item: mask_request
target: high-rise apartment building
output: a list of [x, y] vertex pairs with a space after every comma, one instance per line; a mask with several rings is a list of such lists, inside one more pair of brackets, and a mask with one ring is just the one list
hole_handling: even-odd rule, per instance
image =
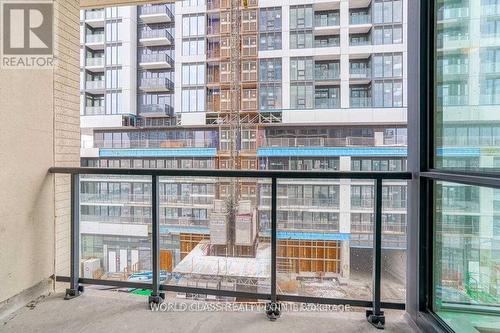
[[[99, 167], [255, 169], [275, 170], [401, 171], [406, 169], [407, 72], [406, 35], [406, 0], [367, 0], [241, 1], [239, 82], [233, 83], [230, 0], [186, 0], [167, 4], [107, 8], [81, 12], [81, 91], [82, 165]], [[322, 278], [370, 281], [368, 268], [372, 251], [374, 187], [371, 180], [280, 181], [278, 185], [278, 271], [288, 292], [314, 293], [298, 280]], [[195, 267], [203, 253], [219, 257], [236, 257], [234, 265], [258, 267], [259, 273], [235, 275], [225, 287], [238, 288], [243, 276], [248, 285], [265, 279], [270, 223], [270, 184], [258, 179], [237, 181], [239, 201], [250, 202], [245, 241], [239, 240], [232, 255], [215, 245], [222, 241], [212, 234], [218, 231], [216, 205], [230, 197], [232, 184], [213, 179], [178, 178], [160, 180], [162, 269], [201, 281], [199, 276], [217, 276], [210, 269]], [[89, 177], [82, 177], [81, 214], [82, 252], [84, 258], [99, 258], [102, 274], [150, 270], [150, 240], [151, 194], [150, 179], [135, 177]], [[406, 181], [385, 181], [383, 188], [383, 259], [389, 267], [386, 278], [396, 286], [389, 298], [404, 299], [404, 282], [406, 238]], [[238, 92], [238, 124], [234, 125], [234, 86]], [[360, 282], [360, 289], [369, 288]]]

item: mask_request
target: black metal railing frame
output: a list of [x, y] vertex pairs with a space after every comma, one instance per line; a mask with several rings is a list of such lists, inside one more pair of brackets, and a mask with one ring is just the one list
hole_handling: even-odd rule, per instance
[[[384, 180], [409, 180], [413, 176], [408, 172], [342, 172], [312, 171], [274, 171], [191, 169], [140, 169], [69, 167], [54, 167], [49, 169], [50, 174], [71, 174], [71, 253], [70, 276], [57, 276], [55, 280], [70, 283], [70, 287], [66, 292], [66, 299], [70, 299], [80, 295], [83, 291], [81, 284], [103, 285], [130, 288], [152, 289], [152, 295], [148, 302], [161, 302], [166, 291], [192, 293], [266, 300], [275, 305], [282, 301], [345, 305], [372, 308], [366, 312], [369, 321], [376, 326], [381, 322], [382, 328], [385, 321], [383, 315], [382, 308], [395, 309], [405, 309], [405, 303], [381, 302], [382, 201], [382, 184]], [[188, 287], [164, 284], [160, 284], [160, 243], [159, 180], [161, 176], [180, 177], [190, 176], [195, 177], [248, 178], [264, 178], [271, 179], [271, 294]], [[375, 184], [375, 195], [374, 199], [375, 215], [375, 221], [373, 230], [373, 301], [361, 300], [329, 298], [295, 295], [277, 294], [277, 272], [276, 268], [277, 246], [277, 185], [278, 179], [366, 179], [373, 180]], [[79, 232], [80, 212], [80, 176], [84, 174], [152, 176], [152, 260], [153, 276], [152, 283], [90, 279], [80, 277], [80, 236]]]

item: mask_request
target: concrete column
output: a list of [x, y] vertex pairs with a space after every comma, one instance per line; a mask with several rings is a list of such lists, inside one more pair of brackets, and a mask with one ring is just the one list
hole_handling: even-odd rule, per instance
[[340, 7], [340, 88], [341, 104], [341, 108], [349, 108], [350, 104], [349, 79], [349, 4], [348, 0], [341, 0]]

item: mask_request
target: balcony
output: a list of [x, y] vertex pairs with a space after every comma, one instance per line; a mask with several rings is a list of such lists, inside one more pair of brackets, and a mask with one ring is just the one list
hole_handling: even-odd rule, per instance
[[359, 81], [359, 80], [363, 81], [367, 81], [367, 78], [369, 82], [369, 80], [371, 76], [371, 69], [367, 67], [358, 68], [360, 67], [355, 68], [351, 67], [350, 70], [350, 79], [353, 80]]
[[105, 107], [103, 106], [86, 106], [85, 109], [85, 115], [88, 116], [97, 115], [101, 115], [105, 114]]
[[335, 81], [340, 79], [340, 70], [338, 69], [333, 69], [315, 68], [315, 73], [314, 77], [315, 81]]
[[173, 68], [174, 62], [167, 54], [161, 53], [155, 53], [151, 54], [141, 54], [139, 57], [139, 66], [146, 69], [160, 69]]
[[85, 45], [91, 49], [96, 50], [103, 50], [104, 48], [104, 35], [105, 34], [102, 33], [98, 34], [87, 34], [86, 37], [85, 42], [86, 40]]
[[481, 63], [481, 72], [485, 74], [495, 74], [500, 73], [500, 62], [489, 62], [487, 63]]
[[[308, 256], [307, 251], [294, 255], [291, 251], [300, 243], [290, 237], [289, 232], [337, 237], [339, 226], [338, 219], [317, 221], [314, 225], [294, 218], [278, 220], [275, 212], [269, 221], [264, 221], [262, 228], [255, 226], [257, 206], [250, 200], [240, 200], [235, 207], [235, 231], [233, 237], [223, 231], [227, 220], [225, 200], [214, 200], [214, 195], [205, 191], [195, 192], [194, 184], [207, 184], [207, 179], [239, 177], [242, 181], [258, 179], [270, 189], [264, 201], [268, 211], [316, 209], [336, 215], [340, 200], [336, 195], [306, 199], [278, 196], [286, 182], [306, 178], [310, 181], [322, 182], [363, 177], [374, 182], [376, 197], [382, 198], [382, 180], [411, 179], [411, 173], [382, 172], [376, 173], [268, 171], [244, 171], [177, 169], [50, 168], [52, 173], [71, 173], [71, 249], [71, 264], [70, 276], [56, 276], [58, 282], [70, 282], [70, 288], [66, 290], [66, 299], [77, 298], [83, 291], [80, 284], [115, 286], [134, 293], [133, 289], [151, 289], [153, 294], [141, 300], [154, 306], [162, 302], [182, 298], [188, 302], [218, 300], [237, 302], [241, 299], [270, 302], [309, 302], [331, 304], [345, 304], [345, 294], [349, 292], [350, 301], [354, 306], [373, 307], [374, 313], [381, 312], [379, 306], [395, 309], [403, 309], [404, 294], [396, 301], [379, 302], [385, 292], [401, 288], [393, 281], [381, 288], [382, 219], [382, 200], [373, 200], [375, 223], [371, 235], [374, 239], [372, 253], [374, 258], [369, 275], [362, 278], [346, 275], [340, 263], [341, 240], [332, 241], [327, 238], [313, 246], [331, 246], [337, 250], [326, 249], [327, 257], [313, 255], [309, 260], [320, 261], [322, 265], [314, 267], [323, 273], [321, 280], [311, 276], [308, 265], [296, 266], [296, 256]], [[83, 213], [83, 208], [102, 203], [119, 206], [150, 207], [153, 213], [138, 219], [125, 213], [123, 220], [107, 215], [101, 220], [94, 214]], [[105, 260], [96, 259], [93, 247], [90, 254], [86, 246], [78, 247], [80, 239], [87, 245], [88, 235], [104, 234], [109, 235], [123, 235], [128, 240], [118, 249], [112, 245], [98, 244], [93, 246], [102, 247]], [[205, 207], [210, 210], [209, 218], [193, 216], [179, 216], [175, 222], [172, 216], [165, 216], [161, 207], [176, 207], [180, 208]], [[141, 186], [134, 186], [133, 193], [115, 186], [108, 188], [107, 193], [90, 193], [96, 189], [87, 182], [101, 181], [102, 177], [115, 184], [122, 177]], [[227, 237], [232, 237], [235, 243], [246, 248], [246, 255], [236, 257], [226, 255]], [[197, 230], [205, 235], [180, 233], [180, 245], [160, 242], [161, 236], [183, 229], [188, 233]], [[178, 182], [185, 183], [186, 176], [193, 185], [192, 190], [179, 194], [165, 188], [176, 189]], [[178, 248], [181, 257], [173, 258], [171, 245]], [[369, 322], [380, 328], [382, 324], [369, 316]], [[90, 286], [84, 293], [90, 292], [83, 300], [91, 298], [93, 290]], [[373, 295], [364, 294], [365, 288], [373, 288]], [[330, 284], [343, 275], [342, 284]], [[269, 319], [276, 319], [274, 312], [268, 312]], [[137, 250], [138, 243], [132, 237], [140, 240], [141, 251]], [[361, 321], [365, 314], [357, 312]], [[297, 276], [296, 270], [305, 272]], [[324, 290], [336, 290], [326, 294]], [[239, 275], [238, 284], [233, 283]], [[295, 229], [289, 229], [291, 223]]]
[[339, 14], [334, 15], [330, 14], [326, 15], [315, 15], [314, 25], [314, 29], [315, 35], [322, 35], [339, 34], [340, 30], [340, 18]]
[[145, 116], [173, 116], [174, 114], [174, 109], [172, 106], [164, 104], [147, 104], [143, 105], [139, 105], [139, 114]]
[[469, 8], [467, 7], [458, 7], [454, 8], [442, 8], [438, 10], [437, 15], [437, 20], [440, 21], [453, 20], [458, 19], [465, 18], [469, 16]]
[[353, 108], [370, 108], [372, 105], [372, 98], [370, 97], [351, 97], [350, 100], [350, 107]]
[[124, 149], [161, 148], [213, 148], [217, 146], [216, 141], [204, 139], [166, 139], [162, 140], [142, 139], [141, 140], [135, 139], [129, 139], [122, 142], [118, 141], [108, 140], [97, 140], [94, 142], [95, 148], [119, 148]]
[[85, 69], [92, 72], [103, 72], [104, 70], [104, 57], [88, 57], [90, 58], [86, 58], [86, 64]]
[[468, 105], [468, 96], [466, 95], [449, 95], [445, 96], [437, 97], [438, 102], [445, 107], [448, 106], [461, 106]]
[[140, 84], [139, 88], [144, 91], [149, 92], [165, 92], [172, 91], [174, 88], [174, 84], [167, 78], [143, 78], [140, 80]]
[[173, 44], [173, 39], [170, 33], [165, 29], [160, 29], [156, 30], [141, 30], [139, 33], [139, 43], [144, 46], [167, 46]]
[[340, 99], [338, 98], [315, 98], [315, 108], [320, 109], [333, 109], [340, 108]]
[[[468, 64], [449, 64], [441, 66], [442, 70], [436, 74], [441, 75], [451, 75], [449, 76], [458, 75], [467, 75], [469, 71], [469, 67]], [[483, 64], [482, 63], [481, 68], [482, 71], [486, 70], [489, 64]]]
[[372, 19], [371, 14], [367, 13], [363, 13], [355, 15], [351, 14], [349, 20], [350, 25], [349, 28], [349, 33], [368, 33], [370, 30], [372, 26]]
[[100, 9], [96, 10], [86, 10], [85, 13], [85, 23], [90, 26], [94, 28], [100, 28], [104, 27], [105, 18], [103, 9]]
[[266, 138], [262, 144], [263, 147], [354, 147], [356, 146], [373, 147], [375, 143], [373, 137], [352, 137], [338, 138], [316, 137], [299, 137], [295, 138]]
[[174, 21], [174, 16], [166, 5], [162, 4], [153, 4], [151, 5], [139, 6], [139, 17], [143, 22], [148, 24], [155, 23], [165, 23]]
[[92, 81], [86, 81], [85, 86], [85, 90], [91, 93], [104, 93], [105, 91], [105, 81], [103, 80], [94, 80]]

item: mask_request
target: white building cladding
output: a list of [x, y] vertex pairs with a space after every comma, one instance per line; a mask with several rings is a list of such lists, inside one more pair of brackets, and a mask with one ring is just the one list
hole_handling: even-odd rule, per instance
[[[242, 75], [253, 76], [256, 82], [242, 98], [254, 106], [261, 121], [245, 130], [241, 138], [242, 168], [309, 170], [401, 171], [406, 169], [406, 1], [284, 1], [279, 3], [262, 0], [246, 16], [247, 22], [256, 22], [255, 35], [242, 40], [243, 48], [258, 50], [256, 56], [242, 65]], [[223, 108], [223, 76], [228, 67], [213, 55], [224, 52], [223, 36], [224, 14], [213, 9], [220, 3], [189, 0], [167, 5], [111, 8], [82, 12], [82, 162], [84, 166], [174, 168], [226, 168], [228, 138], [225, 130], [211, 122], [214, 111], [214, 90], [220, 97], [219, 108]], [[333, 258], [307, 258], [311, 263], [296, 269], [300, 271], [323, 271], [348, 276], [356, 258], [369, 256], [372, 243], [373, 206], [373, 182], [343, 180], [339, 181], [293, 181], [280, 183], [278, 215], [280, 235], [284, 246], [328, 249]], [[130, 195], [147, 198], [150, 189], [143, 179], [101, 179], [86, 180], [82, 190], [89, 192], [82, 207], [90, 225], [81, 228], [89, 232], [84, 242], [84, 254], [110, 260], [103, 248], [133, 265], [132, 258], [147, 258], [149, 252], [143, 228], [115, 225], [123, 222], [149, 224], [150, 212], [147, 200], [129, 202]], [[213, 180], [197, 181], [180, 179], [175, 183], [162, 182], [163, 192], [179, 199], [177, 203], [169, 203], [162, 212], [165, 224], [170, 225], [168, 235], [163, 235], [164, 246], [171, 250], [174, 265], [184, 257], [182, 237], [188, 234], [193, 243], [207, 236], [211, 202], [226, 190]], [[395, 267], [404, 267], [406, 240], [406, 182], [385, 182], [384, 187], [384, 246]], [[242, 194], [257, 206], [261, 237], [265, 237], [269, 224], [269, 195], [267, 185], [244, 184]], [[112, 272], [123, 266], [104, 267]], [[300, 254], [295, 260], [306, 261]], [[398, 278], [404, 275], [393, 269]]]

